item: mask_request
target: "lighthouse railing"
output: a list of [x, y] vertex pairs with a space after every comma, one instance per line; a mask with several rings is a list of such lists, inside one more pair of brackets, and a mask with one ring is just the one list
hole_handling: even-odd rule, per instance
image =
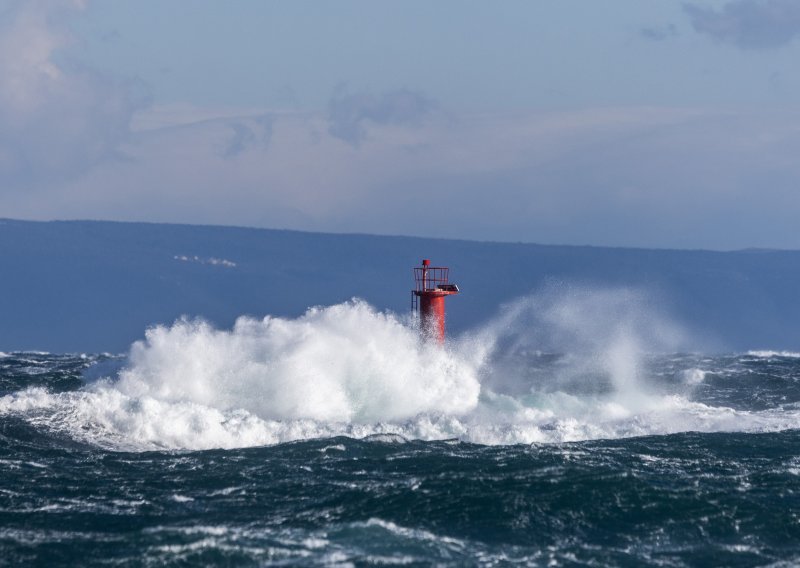
[[418, 267], [414, 268], [415, 287], [415, 292], [421, 292], [435, 290], [440, 286], [445, 286], [449, 284], [449, 267], [429, 267]]

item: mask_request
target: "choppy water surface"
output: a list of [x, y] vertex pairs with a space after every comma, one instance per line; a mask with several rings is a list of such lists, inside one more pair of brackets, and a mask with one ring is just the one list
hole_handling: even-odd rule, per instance
[[559, 335], [564, 351], [530, 349], [531, 341], [485, 332], [457, 338], [444, 350], [419, 342], [413, 329], [362, 304], [351, 304], [314, 311], [297, 320], [241, 320], [233, 330], [220, 331], [196, 321], [155, 329], [126, 356], [0, 353], [0, 564], [63, 564], [384, 565], [388, 564], [501, 565], [795, 565], [800, 553], [800, 354], [765, 351], [725, 355], [649, 354], [634, 339], [643, 337], [626, 318], [625, 333]]

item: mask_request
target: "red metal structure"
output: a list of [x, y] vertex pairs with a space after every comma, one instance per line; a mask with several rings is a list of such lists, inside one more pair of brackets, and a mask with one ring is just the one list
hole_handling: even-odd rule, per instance
[[415, 288], [412, 292], [412, 310], [419, 310], [420, 318], [420, 328], [423, 336], [433, 338], [439, 343], [443, 343], [445, 338], [445, 297], [459, 293], [458, 286], [449, 282], [449, 267], [430, 267], [430, 260], [424, 259], [421, 266], [414, 268]]

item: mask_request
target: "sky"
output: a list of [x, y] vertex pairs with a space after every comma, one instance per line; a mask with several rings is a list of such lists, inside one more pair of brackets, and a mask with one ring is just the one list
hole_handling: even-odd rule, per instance
[[456, 0], [387, 2], [359, 1], [175, 0], [0, 0], [0, 217], [37, 220], [86, 219], [185, 223], [579, 245], [708, 249], [800, 248], [800, 5], [797, 0], [508, 0], [499, 3]]

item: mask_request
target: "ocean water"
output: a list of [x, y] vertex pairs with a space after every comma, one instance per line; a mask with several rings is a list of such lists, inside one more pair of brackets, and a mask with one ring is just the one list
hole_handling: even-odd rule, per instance
[[452, 338], [444, 348], [420, 340], [412, 320], [380, 312], [359, 301], [313, 309], [298, 319], [240, 319], [232, 330], [219, 330], [198, 319], [153, 328], [124, 355], [0, 352], [0, 564], [67, 565], [487, 565], [790, 566], [800, 562], [800, 353], [769, 351], [704, 354], [690, 334], [652, 309], [645, 297], [633, 291], [572, 291], [557, 297], [528, 298], [504, 308], [493, 322]]

